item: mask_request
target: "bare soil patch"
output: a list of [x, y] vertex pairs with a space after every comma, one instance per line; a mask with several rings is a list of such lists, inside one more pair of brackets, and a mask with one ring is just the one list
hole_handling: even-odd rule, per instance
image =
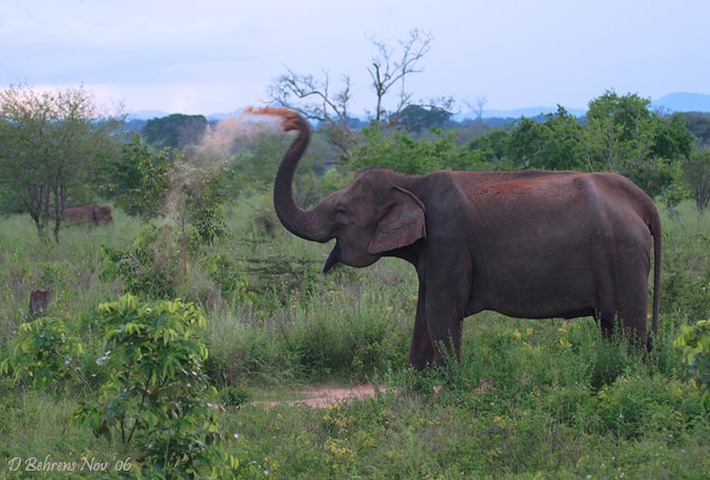
[[292, 405], [303, 405], [315, 408], [326, 408], [339, 403], [354, 400], [362, 400], [374, 397], [378, 392], [384, 392], [383, 387], [378, 390], [370, 383], [340, 387], [316, 387], [296, 392], [298, 396], [305, 397], [296, 400], [256, 402], [260, 405], [273, 406], [285, 404]]

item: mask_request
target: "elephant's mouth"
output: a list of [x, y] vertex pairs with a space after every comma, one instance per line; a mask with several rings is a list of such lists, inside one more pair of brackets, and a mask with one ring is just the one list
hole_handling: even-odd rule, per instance
[[340, 248], [337, 240], [334, 247], [331, 251], [324, 265], [322, 270], [324, 274], [329, 272], [333, 267], [339, 263]]

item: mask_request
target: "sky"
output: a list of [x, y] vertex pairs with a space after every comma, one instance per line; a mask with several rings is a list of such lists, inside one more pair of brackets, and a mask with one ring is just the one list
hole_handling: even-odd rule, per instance
[[590, 101], [610, 89], [621, 95], [632, 93], [654, 100], [674, 91], [710, 94], [710, 0], [534, 0], [296, 0], [0, 0], [0, 88], [21, 84], [37, 88], [61, 89], [83, 85], [101, 106], [123, 105], [125, 112], [156, 110], [168, 113], [203, 114], [226, 113], [268, 101], [268, 87], [288, 70], [321, 78], [327, 73], [333, 90], [338, 90], [342, 76], [349, 75], [353, 85], [352, 113], [365, 114], [375, 106], [367, 68], [378, 53], [372, 39], [386, 43], [395, 53], [414, 28], [432, 35], [430, 49], [420, 63], [424, 70], [409, 77], [406, 87], [415, 102], [448, 95], [457, 99], [459, 111], [484, 100], [486, 111], [561, 105], [568, 109], [585, 108]]

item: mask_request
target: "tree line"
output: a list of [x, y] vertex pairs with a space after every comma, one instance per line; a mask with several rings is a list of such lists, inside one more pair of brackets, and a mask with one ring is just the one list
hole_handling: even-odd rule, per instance
[[[395, 47], [375, 38], [370, 38], [376, 52], [367, 70], [371, 81], [372, 105], [365, 120], [351, 116], [353, 98], [348, 75], [343, 75], [338, 87], [326, 72], [320, 78], [290, 69], [268, 88], [270, 103], [293, 108], [313, 123], [315, 138], [298, 173], [298, 198], [305, 205], [343, 185], [355, 170], [372, 166], [389, 167], [408, 173], [426, 173], [437, 169], [484, 170], [540, 169], [619, 172], [631, 178], [653, 197], [661, 197], [671, 209], [684, 198], [693, 198], [700, 211], [710, 204], [710, 114], [690, 113], [666, 114], [651, 110], [650, 100], [631, 93], [622, 96], [610, 90], [589, 102], [587, 115], [578, 119], [560, 106], [556, 112], [538, 117], [491, 121], [482, 117], [485, 98], [477, 98], [473, 109], [476, 117], [459, 123], [452, 120], [456, 103], [452, 97], [417, 99], [405, 88], [411, 76], [423, 73], [422, 63], [433, 42], [433, 35], [415, 29]], [[0, 90], [0, 171], [0, 213], [29, 213], [41, 238], [58, 241], [66, 207], [108, 200], [132, 214], [148, 219], [160, 215], [177, 215], [184, 226], [190, 224], [209, 242], [224, 230], [219, 204], [269, 187], [288, 139], [271, 131], [249, 128], [228, 129], [199, 115], [176, 114], [147, 121], [138, 128], [119, 107], [113, 113], [98, 107], [91, 92], [82, 87], [48, 92], [20, 84]], [[225, 130], [232, 136], [219, 141], [220, 149], [205, 147], [203, 140], [222, 134]]]
[[[300, 199], [306, 203], [342, 185], [352, 171], [373, 166], [388, 167], [415, 175], [439, 169], [540, 169], [618, 172], [632, 179], [654, 197], [660, 197], [671, 208], [684, 198], [693, 198], [700, 211], [710, 204], [710, 115], [695, 113], [664, 114], [650, 110], [650, 101], [635, 94], [620, 95], [609, 90], [590, 102], [587, 115], [578, 119], [561, 107], [554, 113], [534, 118], [522, 118], [500, 127], [491, 127], [482, 122], [457, 123], [450, 120], [451, 112], [440, 107], [409, 104], [395, 114], [344, 127], [352, 138], [346, 154], [332, 123], [314, 121], [315, 139], [300, 177]], [[149, 217], [161, 214], [159, 204], [164, 202], [170, 188], [171, 176], [189, 167], [193, 159], [207, 154], [197, 148], [206, 132], [218, 128], [203, 116], [179, 114], [147, 121], [139, 132], [126, 132], [124, 113], [103, 113], [85, 88], [45, 93], [26, 86], [13, 86], [0, 92], [0, 167], [5, 174], [0, 182], [0, 208], [3, 213], [25, 213], [31, 215], [40, 237], [59, 239], [63, 210], [69, 206], [96, 202], [101, 199], [115, 202], [131, 214]], [[253, 191], [269, 187], [287, 139], [271, 131], [261, 130], [234, 139], [221, 154], [221, 174], [180, 188], [205, 215], [219, 203]], [[204, 237], [209, 238], [223, 227], [201, 221]]]

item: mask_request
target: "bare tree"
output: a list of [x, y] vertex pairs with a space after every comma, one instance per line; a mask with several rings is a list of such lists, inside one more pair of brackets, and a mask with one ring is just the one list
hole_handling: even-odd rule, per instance
[[474, 102], [465, 101], [466, 106], [473, 111], [476, 117], [475, 120], [476, 128], [475, 126], [476, 132], [475, 133], [477, 137], [482, 135], [484, 130], [483, 115], [485, 105], [489, 102], [485, 96], [477, 96]]
[[[386, 116], [397, 116], [405, 107], [411, 103], [412, 94], [406, 90], [405, 82], [408, 75], [423, 72], [423, 67], [418, 66], [422, 59], [430, 49], [430, 44], [433, 38], [431, 34], [421, 32], [417, 29], [410, 31], [409, 40], [399, 42], [401, 49], [400, 56], [395, 59], [396, 54], [387, 44], [380, 40], [371, 38], [372, 43], [377, 47], [378, 55], [373, 59], [372, 67], [368, 69], [372, 82], [372, 86], [376, 96], [376, 105], [374, 115], [374, 121], [377, 125]], [[387, 112], [383, 107], [383, 99], [395, 86], [399, 86], [399, 94], [397, 103], [393, 110]]]
[[350, 150], [355, 140], [355, 135], [350, 126], [348, 109], [351, 98], [351, 80], [346, 74], [342, 78], [342, 87], [339, 91], [332, 93], [329, 73], [324, 70], [322, 79], [317, 79], [311, 75], [298, 74], [287, 67], [287, 73], [277, 78], [273, 85], [269, 86], [269, 97], [280, 105], [289, 107], [299, 112], [304, 117], [325, 125], [329, 140], [333, 144], [349, 159], [350, 155]]
[[[351, 149], [355, 145], [356, 137], [349, 114], [349, 110], [351, 99], [351, 78], [347, 75], [343, 75], [340, 89], [333, 89], [329, 74], [326, 70], [319, 80], [312, 75], [298, 74], [287, 67], [287, 73], [278, 77], [268, 90], [270, 100], [280, 105], [294, 109], [307, 118], [325, 126], [330, 142], [339, 148], [346, 160], [351, 159]], [[370, 38], [377, 50], [371, 67], [367, 68], [371, 79], [371, 85], [375, 94], [375, 107], [372, 122], [379, 127], [383, 119], [391, 119], [396, 123], [397, 115], [407, 106], [411, 104], [412, 94], [407, 91], [405, 82], [409, 75], [423, 71], [420, 62], [430, 49], [432, 35], [412, 29], [407, 40], [399, 42], [399, 49], [392, 48], [383, 41]], [[398, 97], [395, 106], [388, 111], [384, 106], [384, 99], [398, 87]]]

